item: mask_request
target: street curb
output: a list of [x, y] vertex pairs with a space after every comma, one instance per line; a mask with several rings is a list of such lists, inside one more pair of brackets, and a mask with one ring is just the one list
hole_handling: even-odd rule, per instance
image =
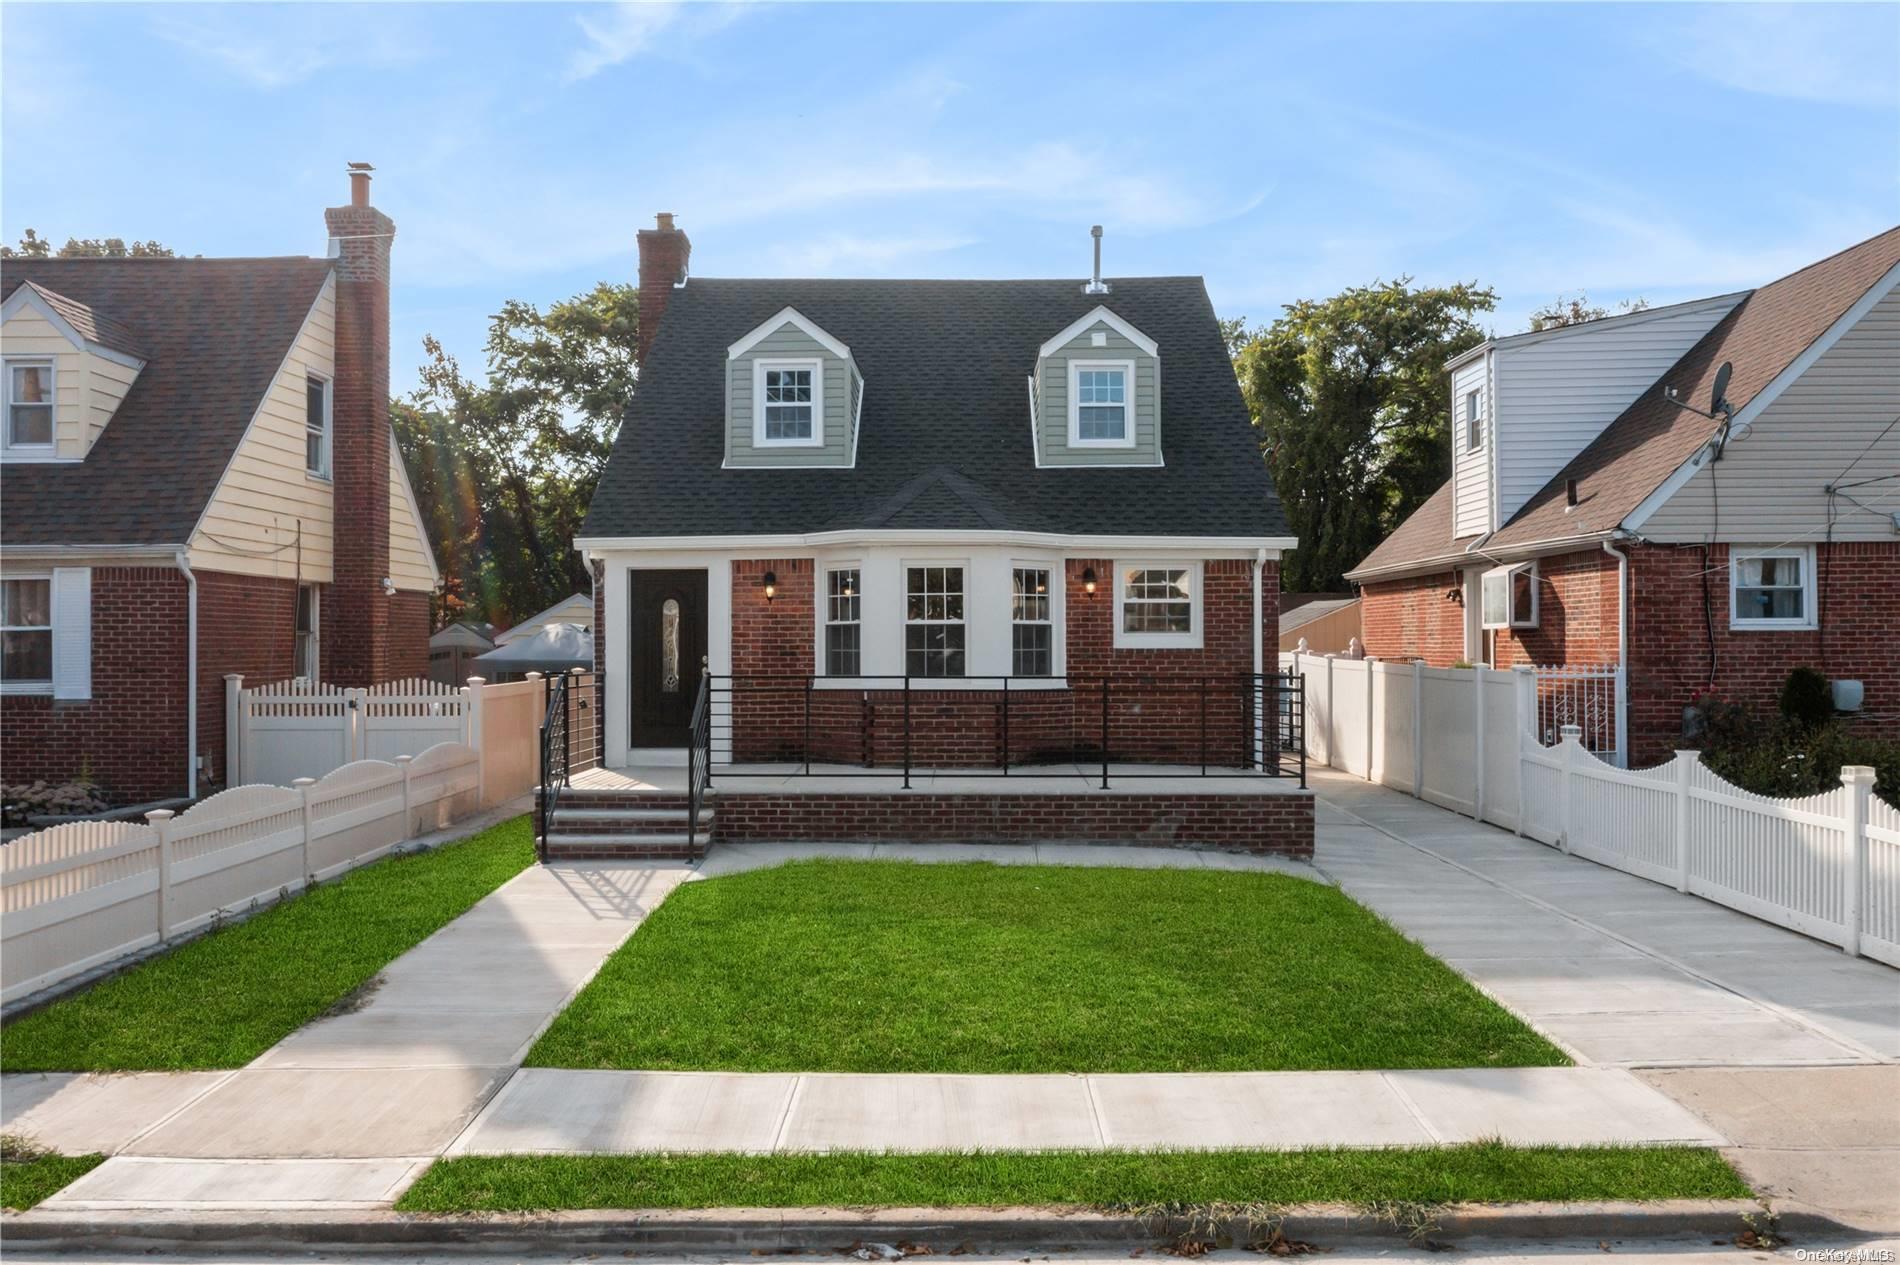
[[[1764, 1206], [1752, 1200], [1467, 1205], [1431, 1210], [1424, 1221], [1335, 1205], [1294, 1207], [1263, 1221], [1236, 1215], [1157, 1217], [1026, 1208], [914, 1209], [752, 1209], [577, 1211], [536, 1214], [412, 1214], [389, 1211], [203, 1211], [131, 1209], [93, 1212], [46, 1209], [4, 1215], [0, 1227], [10, 1248], [45, 1247], [138, 1250], [180, 1245], [252, 1248], [268, 1246], [477, 1247], [491, 1250], [615, 1248], [673, 1252], [736, 1251], [836, 1251], [860, 1242], [924, 1244], [939, 1254], [955, 1249], [1114, 1248], [1192, 1240], [1241, 1247], [1279, 1234], [1319, 1246], [1401, 1246], [1412, 1228], [1425, 1228], [1418, 1238], [1439, 1244], [1475, 1240], [1648, 1239], [1694, 1237], [1730, 1241], [1747, 1227], [1747, 1215], [1766, 1229]], [[1792, 1213], [1775, 1223], [1778, 1236], [1797, 1242], [1845, 1242], [1869, 1237], [1815, 1213]]]

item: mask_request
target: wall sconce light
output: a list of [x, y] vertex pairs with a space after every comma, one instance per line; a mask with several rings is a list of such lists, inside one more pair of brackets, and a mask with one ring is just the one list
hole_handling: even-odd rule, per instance
[[1085, 592], [1091, 599], [1095, 596], [1097, 589], [1097, 577], [1093, 568], [1085, 568], [1082, 574], [1082, 581]]
[[769, 603], [776, 597], [777, 580], [775, 572], [769, 570], [763, 575], [762, 589], [765, 600]]

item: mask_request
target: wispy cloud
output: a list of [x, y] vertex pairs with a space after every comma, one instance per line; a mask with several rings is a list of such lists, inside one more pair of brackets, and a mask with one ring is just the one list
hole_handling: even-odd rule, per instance
[[428, 42], [423, 30], [390, 10], [345, 5], [247, 6], [234, 5], [179, 11], [161, 10], [151, 27], [160, 38], [219, 66], [258, 89], [275, 90], [300, 83], [333, 66], [388, 67], [413, 63], [427, 56]]
[[683, 3], [678, 0], [627, 0], [577, 17], [575, 21], [587, 42], [570, 57], [566, 77], [570, 82], [583, 80], [657, 49], [663, 37], [687, 45], [730, 25], [741, 16], [747, 6], [736, 3]]
[[773, 248], [773, 254], [783, 261], [788, 272], [828, 276], [842, 268], [855, 275], [883, 275], [898, 267], [916, 269], [918, 260], [976, 245], [975, 237], [951, 235], [906, 235], [886, 236], [834, 233], [818, 239], [786, 243]]
[[1890, 109], [1900, 102], [1900, 9], [1892, 5], [1748, 4], [1701, 8], [1659, 29], [1666, 57], [1683, 70], [1734, 90], [1839, 105]]

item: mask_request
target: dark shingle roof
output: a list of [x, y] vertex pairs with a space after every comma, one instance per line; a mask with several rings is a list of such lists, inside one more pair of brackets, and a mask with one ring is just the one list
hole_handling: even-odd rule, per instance
[[35, 292], [87, 342], [142, 359], [144, 356], [130, 330], [121, 323], [97, 312], [86, 305], [32, 281], [26, 281], [25, 285]]
[[[844, 529], [1007, 530], [1064, 534], [1201, 535], [1265, 538], [1291, 534], [1262, 460], [1209, 299], [1199, 277], [1114, 279], [1109, 296], [1085, 296], [1078, 281], [943, 281], [694, 279], [673, 294], [583, 530], [587, 537], [791, 534]], [[789, 305], [849, 346], [866, 383], [856, 469], [723, 469], [726, 347]], [[1042, 343], [1101, 303], [1158, 341], [1161, 359], [1163, 468], [1036, 468], [1032, 448], [1027, 385]]]
[[292, 257], [269, 259], [9, 259], [0, 265], [0, 302], [26, 281], [90, 313], [99, 342], [138, 354], [147, 363], [82, 464], [6, 463], [0, 472], [0, 542], [13, 547], [68, 544], [181, 544], [187, 541], [332, 267], [330, 260]]
[[[1734, 365], [1726, 396], [1739, 413], [1900, 260], [1900, 227], [1895, 228], [1753, 291], [1524, 504], [1484, 546], [1489, 551], [1599, 535], [1616, 529], [1649, 495], [1713, 436], [1717, 422], [1665, 400], [1664, 387], [1674, 387], [1680, 399], [1706, 408], [1716, 371], [1725, 361]], [[1450, 480], [1348, 575], [1398, 568], [1418, 573], [1459, 554], [1474, 537], [1452, 538], [1452, 489]], [[1578, 481], [1578, 506], [1566, 512], [1565, 485], [1572, 477]]]

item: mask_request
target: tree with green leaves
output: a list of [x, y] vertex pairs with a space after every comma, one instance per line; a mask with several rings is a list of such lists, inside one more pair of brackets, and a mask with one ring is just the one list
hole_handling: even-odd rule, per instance
[[1627, 315], [1648, 309], [1650, 305], [1645, 298], [1639, 297], [1620, 301], [1614, 314], [1610, 309], [1590, 303], [1586, 293], [1580, 292], [1574, 297], [1560, 295], [1551, 303], [1531, 313], [1529, 329], [1533, 332], [1585, 323], [1614, 315]]
[[0, 246], [0, 258], [40, 259], [53, 257], [74, 258], [176, 257], [176, 252], [153, 240], [128, 242], [120, 238], [67, 239], [66, 244], [55, 251], [50, 240], [38, 236], [34, 229], [26, 228], [17, 247]]
[[1239, 341], [1235, 365], [1274, 483], [1300, 546], [1283, 562], [1283, 584], [1289, 591], [1325, 591], [1345, 588], [1344, 574], [1440, 486], [1449, 473], [1450, 409], [1446, 361], [1487, 337], [1474, 318], [1495, 308], [1496, 293], [1473, 283], [1419, 288], [1404, 278], [1350, 289], [1330, 298], [1289, 303], [1281, 317]]
[[392, 404], [392, 419], [445, 580], [435, 613], [438, 624], [465, 617], [510, 624], [591, 585], [586, 565], [572, 548], [636, 381], [637, 286], [600, 283], [593, 290], [542, 309], [511, 299], [491, 320], [485, 351], [487, 378], [472, 381], [434, 337], [425, 338], [421, 388], [410, 398]]

